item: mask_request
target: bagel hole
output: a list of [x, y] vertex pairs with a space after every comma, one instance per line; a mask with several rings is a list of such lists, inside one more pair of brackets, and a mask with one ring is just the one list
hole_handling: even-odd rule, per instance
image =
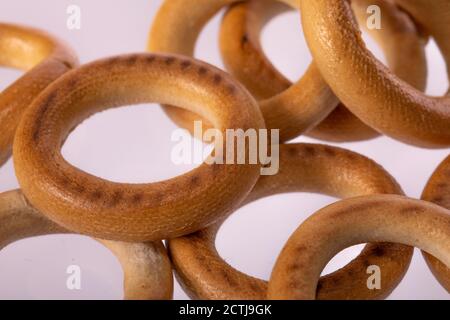
[[[14, 173], [13, 162], [11, 157], [6, 163], [0, 166], [0, 182], [1, 180], [0, 188], [0, 192], [4, 192], [18, 187], [18, 183]], [[20, 70], [12, 68], [0, 67], [0, 93], [7, 88], [24, 74], [24, 72]]]
[[431, 39], [428, 44], [426, 48], [427, 61], [428, 67], [428, 74], [426, 94], [433, 96], [441, 96], [447, 93], [449, 89], [449, 82], [447, 74], [447, 69], [444, 58], [440, 52], [438, 47], [435, 41]]
[[220, 68], [224, 71], [224, 66], [222, 60], [219, 48], [218, 35], [220, 31], [220, 27], [223, 14], [225, 8], [222, 9], [210, 19], [201, 31], [195, 45], [194, 54], [195, 58], [209, 63], [216, 67]]
[[15, 175], [13, 163], [13, 161], [11, 157], [6, 163], [1, 166], [0, 167], [0, 193], [3, 192], [9, 191], [15, 189], [19, 187], [19, 185]]
[[[291, 10], [277, 15], [270, 20], [264, 27], [261, 34], [261, 45], [265, 54], [269, 60], [274, 66], [280, 72], [288, 79], [293, 82], [298, 80], [306, 71], [312, 61], [312, 57], [305, 40], [301, 24], [300, 12], [297, 10]], [[295, 32], [286, 32], [286, 30], [292, 30]]]
[[[290, 193], [286, 194], [276, 195], [261, 199], [242, 207], [227, 219], [218, 232], [216, 240], [216, 246], [219, 253], [226, 262], [241, 272], [261, 279], [268, 280], [277, 258], [287, 240], [300, 224], [316, 211], [336, 201], [336, 198], [322, 195], [305, 193]], [[328, 264], [323, 274], [332, 272], [344, 266], [359, 254], [363, 245], [359, 245], [347, 249], [335, 256]]]
[[[312, 61], [312, 57], [305, 39], [301, 22], [301, 16], [299, 10], [290, 10], [273, 17], [265, 26], [262, 31], [261, 38], [261, 44], [264, 52], [275, 67], [288, 79], [293, 82], [297, 81], [306, 71]], [[361, 30], [364, 42], [366, 43], [367, 47], [382, 63], [386, 64], [386, 60], [383, 52], [380, 47], [365, 30]], [[286, 32], [286, 30], [293, 30], [296, 32]], [[295, 60], [295, 64], [291, 63]]]
[[[88, 237], [76, 235], [47, 235], [20, 240], [9, 245], [0, 252], [0, 264], [2, 272], [0, 274], [0, 297], [7, 299], [94, 299], [100, 297], [104, 299], [123, 299], [123, 273], [119, 261], [108, 249], [98, 242]], [[68, 267], [79, 266], [81, 289], [68, 289], [67, 282], [70, 276], [74, 276], [75, 272]]]
[[[128, 183], [145, 183], [165, 180], [182, 174], [198, 167], [211, 150], [211, 146], [200, 143], [195, 150], [203, 151], [199, 160], [195, 162], [193, 156], [184, 163], [178, 164], [173, 159], [172, 152], [181, 140], [172, 141], [172, 133], [181, 131], [167, 116], [157, 104], [141, 104], [111, 109], [94, 115], [75, 128], [68, 138], [62, 149], [62, 156], [73, 165], [86, 172], [113, 182]], [[183, 136], [186, 140], [192, 137], [187, 131], [183, 131]]]
[[9, 86], [15, 81], [21, 77], [24, 73], [23, 71], [16, 69], [12, 68], [0, 67], [0, 92], [1, 92]]

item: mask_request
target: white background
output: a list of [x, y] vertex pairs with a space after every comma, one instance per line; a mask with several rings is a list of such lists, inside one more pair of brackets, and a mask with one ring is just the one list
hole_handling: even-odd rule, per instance
[[[99, 244], [87, 237], [72, 235], [55, 235], [23, 240], [11, 245], [0, 252], [0, 298], [89, 299], [95, 298], [122, 299], [122, 272], [115, 257]], [[86, 171], [111, 180], [122, 182], [152, 182], [175, 176], [191, 168], [173, 165], [170, 159], [171, 143], [170, 136], [175, 127], [166, 117], [157, 105], [140, 105], [109, 111], [96, 115], [81, 125], [72, 133], [63, 149], [64, 156], [73, 164]], [[82, 63], [117, 54], [144, 51], [151, 22], [162, 0], [72, 0], [1, 0], [0, 5], [0, 21], [24, 24], [46, 30], [65, 40], [76, 50]], [[320, 195], [296, 193], [276, 196], [261, 200], [237, 211], [225, 224], [218, 235], [217, 243], [219, 252], [233, 266], [254, 276], [268, 279], [276, 257], [289, 236], [306, 217], [336, 199]], [[340, 145], [370, 157], [385, 167], [398, 181], [409, 196], [418, 198], [428, 178], [435, 168], [448, 154], [449, 150], [429, 150], [412, 147], [385, 137], [367, 142]], [[278, 17], [266, 27], [262, 40], [265, 51], [277, 67], [292, 80], [298, 79], [312, 61], [301, 31], [299, 13], [291, 12]], [[390, 297], [394, 299], [448, 299], [449, 295], [432, 276], [417, 249], [412, 264], [405, 278]], [[222, 68], [218, 48], [217, 35], [220, 17], [216, 16], [201, 35], [196, 56]], [[447, 87], [444, 62], [432, 42], [427, 48], [430, 74], [428, 93], [436, 95], [444, 94]], [[82, 290], [72, 292], [66, 288], [66, 267], [72, 264], [78, 264], [82, 270]], [[0, 192], [18, 188], [11, 160], [0, 171]], [[71, 3], [81, 6], [81, 30], [67, 30], [66, 25], [66, 9]], [[326, 273], [342, 266], [357, 255], [362, 245], [348, 249], [334, 258], [326, 268]], [[0, 69], [0, 89], [4, 88], [22, 73], [13, 70]], [[175, 291], [175, 299], [187, 298], [177, 285]], [[382, 59], [382, 54], [372, 42], [367, 40], [371, 49]], [[294, 141], [313, 141], [302, 137]]]

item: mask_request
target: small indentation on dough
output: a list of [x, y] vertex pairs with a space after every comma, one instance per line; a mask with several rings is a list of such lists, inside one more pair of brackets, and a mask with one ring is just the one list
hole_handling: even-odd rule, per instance
[[222, 82], [222, 76], [218, 74], [215, 74], [213, 80], [214, 84], [218, 85], [219, 84]]
[[111, 200], [110, 205], [113, 206], [117, 205], [123, 198], [123, 192], [121, 191], [115, 191], [112, 196]]
[[136, 64], [138, 57], [139, 56], [133, 55], [129, 57], [123, 62], [128, 66], [131, 66], [135, 64]]
[[299, 246], [294, 249], [296, 255], [298, 254], [302, 254], [307, 248], [306, 246]]
[[144, 60], [146, 60], [144, 61], [150, 64], [152, 63], [156, 60], [156, 56], [152, 55], [147, 55], [149, 56], [146, 56]]
[[194, 186], [199, 184], [200, 180], [200, 177], [196, 175], [197, 176], [192, 176], [190, 179], [190, 184]]
[[94, 200], [98, 200], [102, 198], [103, 194], [101, 191], [98, 190], [92, 193], [92, 197]]
[[66, 177], [62, 177], [64, 178], [61, 178], [60, 183], [63, 184], [61, 185], [65, 187], [68, 186], [69, 182], [69, 181]]
[[137, 193], [139, 194], [134, 194], [132, 198], [132, 203], [135, 204], [140, 204], [138, 203], [142, 202], [143, 198], [143, 194], [141, 193]]
[[373, 250], [373, 254], [378, 257], [384, 256], [385, 252], [384, 248], [380, 246], [376, 246]]
[[297, 156], [298, 152], [297, 148], [295, 147], [288, 147], [287, 151], [289, 156]]
[[247, 44], [249, 40], [248, 37], [248, 35], [246, 34], [244, 34], [241, 39], [241, 45], [243, 46]]
[[287, 266], [287, 272], [296, 272], [303, 267], [302, 266], [302, 265], [298, 263], [293, 263]]
[[233, 287], [237, 286], [237, 284], [235, 280], [231, 277], [230, 276], [225, 270], [221, 270], [221, 274], [224, 280], [227, 282], [229, 286]]
[[416, 205], [412, 205], [401, 209], [400, 212], [400, 213], [404, 214], [405, 213], [409, 213], [422, 212], [425, 210], [421, 207]]
[[199, 75], [203, 76], [203, 75], [207, 74], [207, 70], [208, 71], [205, 67], [201, 66], [202, 67], [199, 67], [198, 71]]
[[175, 62], [175, 58], [173, 57], [167, 57], [165, 60], [165, 64], [169, 66], [170, 65], [171, 65]]
[[198, 254], [194, 256], [197, 261], [201, 264], [204, 264], [206, 260], [206, 258], [202, 255]]
[[69, 69], [70, 69], [74, 66], [72, 64], [67, 61], [61, 61], [62, 64]]
[[227, 87], [229, 94], [234, 95], [236, 92], [236, 86], [232, 84], [229, 84]]
[[83, 185], [75, 185], [73, 189], [76, 190], [74, 191], [80, 194], [84, 193], [86, 189]]
[[304, 149], [305, 153], [310, 156], [314, 156], [316, 153], [316, 151], [314, 147], [310, 146], [306, 146]]
[[185, 60], [181, 62], [181, 68], [184, 69], [185, 69], [191, 66], [192, 63], [188, 60]]
[[336, 155], [336, 151], [333, 149], [329, 147], [325, 147], [324, 150], [324, 151], [327, 156], [334, 157]]

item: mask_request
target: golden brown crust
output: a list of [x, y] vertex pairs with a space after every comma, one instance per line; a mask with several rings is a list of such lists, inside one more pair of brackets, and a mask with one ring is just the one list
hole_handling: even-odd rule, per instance
[[[303, 28], [307, 42], [315, 61], [323, 76], [334, 92], [353, 114], [376, 130], [406, 143], [429, 148], [440, 148], [450, 146], [450, 97], [435, 98], [426, 95], [400, 79], [379, 62], [365, 47], [348, 1], [342, 0], [301, 1], [301, 9]], [[447, 17], [450, 13], [450, 6], [448, 1], [426, 1], [421, 0], [404, 2], [420, 4], [425, 13], [429, 13], [434, 6], [438, 7], [439, 15], [428, 17], [429, 25], [438, 21], [448, 21], [440, 18]], [[430, 33], [440, 45], [441, 50], [447, 62], [450, 53], [448, 49], [448, 37], [444, 38], [447, 44], [443, 45], [444, 39], [441, 35], [448, 33], [448, 24], [441, 31], [429, 28]]]
[[[312, 64], [300, 80], [281, 94], [261, 102], [260, 106], [268, 129], [279, 129], [281, 142], [292, 139], [312, 128], [323, 120], [336, 106], [338, 101], [314, 64]], [[148, 47], [149, 51], [158, 52], [175, 53], [193, 56], [196, 39], [208, 20], [223, 7], [237, 2], [240, 0], [197, 0], [196, 5], [186, 11], [185, 0], [171, 0], [163, 3], [153, 23], [149, 38]], [[200, 120], [202, 116], [171, 107], [166, 107], [164, 110], [173, 121], [182, 127], [192, 131], [194, 120]], [[284, 0], [284, 2], [297, 9], [299, 5], [297, 0]]]
[[77, 59], [72, 51], [59, 40], [44, 32], [34, 29], [10, 24], [0, 23], [0, 66], [23, 69], [26, 73], [0, 93], [0, 126], [2, 130], [0, 137], [0, 167], [11, 156], [14, 133], [24, 111], [31, 103], [46, 87], [60, 76], [78, 64]]
[[[171, 299], [173, 294], [173, 280], [171, 264], [164, 246], [161, 242], [131, 243], [97, 240], [113, 252], [119, 261], [124, 271], [124, 299]], [[29, 204], [19, 189], [0, 194], [0, 249], [16, 241], [27, 238], [42, 235], [68, 233], [70, 232], [49, 220]]]
[[[417, 247], [430, 253], [442, 261], [446, 266], [450, 266], [450, 211], [444, 208], [425, 201], [416, 200], [396, 195], [371, 195], [342, 200], [320, 210], [304, 222], [291, 236], [278, 257], [270, 278], [267, 298], [272, 299], [315, 299], [318, 282], [322, 270], [333, 256], [345, 248], [359, 243], [384, 241]], [[386, 271], [383, 266], [378, 265], [382, 276]], [[387, 285], [381, 281], [381, 288]], [[370, 267], [372, 262], [368, 262], [366, 267]]]
[[[220, 46], [223, 59], [227, 70], [243, 83], [257, 99], [270, 99], [288, 89], [293, 84], [278, 71], [264, 54], [260, 41], [261, 31], [267, 21], [276, 15], [286, 10], [286, 6], [281, 6], [279, 2], [271, 0], [255, 0], [231, 5], [223, 18], [220, 32]], [[382, 30], [367, 30], [375, 38], [384, 50], [387, 60], [394, 73], [420, 90], [424, 90], [426, 85], [427, 68], [424, 48], [425, 42], [413, 22], [408, 15], [400, 10], [389, 0], [358, 0], [352, 2], [352, 7], [362, 27], [367, 25], [367, 8], [371, 5], [378, 5], [381, 9], [383, 21]], [[366, 125], [353, 115], [340, 103], [337, 108], [324, 120], [314, 128], [309, 131], [307, 135], [320, 139], [338, 142], [364, 140], [374, 138], [380, 134]], [[261, 106], [268, 107], [270, 103], [261, 101]], [[300, 104], [297, 108], [304, 108]]]
[[114, 183], [91, 175], [74, 167], [64, 160], [60, 152], [61, 143], [76, 125], [92, 114], [109, 108], [123, 105], [156, 101], [178, 105], [200, 113], [211, 121], [220, 132], [230, 129], [264, 129], [264, 121], [255, 101], [245, 89], [225, 73], [207, 64], [183, 56], [151, 54], [133, 54], [104, 59], [83, 66], [64, 75], [49, 87], [30, 107], [24, 115], [16, 134], [14, 146], [14, 163], [17, 177], [24, 193], [31, 203], [45, 215], [70, 230], [104, 239], [126, 241], [154, 241], [184, 235], [202, 228], [227, 214], [247, 196], [260, 174], [260, 164], [203, 164], [199, 167], [183, 175], [157, 183], [141, 184]]
[[[280, 171], [277, 175], [261, 177], [244, 204], [274, 194], [289, 192], [317, 192], [339, 197], [349, 197], [381, 193], [402, 194], [400, 187], [386, 171], [374, 162], [363, 156], [340, 148], [310, 144], [287, 144], [280, 147]], [[215, 237], [222, 221], [206, 229], [187, 236], [171, 239], [168, 243], [169, 253], [179, 282], [192, 299], [266, 299], [267, 282], [251, 277], [231, 267], [220, 257], [215, 248]], [[321, 278], [318, 293], [319, 299], [382, 299], [389, 295], [402, 279], [409, 265], [413, 251], [411, 247], [386, 243], [380, 244], [368, 244], [358, 257], [343, 268], [331, 274]], [[369, 290], [366, 285], [367, 276], [366, 269], [368, 263], [383, 266], [383, 290]]]
[[[450, 156], [447, 156], [435, 171], [429, 180], [422, 194], [422, 199], [435, 203], [445, 208], [450, 209]], [[422, 252], [423, 255], [430, 269], [436, 278], [446, 290], [450, 293], [450, 268], [434, 257], [426, 252]]]

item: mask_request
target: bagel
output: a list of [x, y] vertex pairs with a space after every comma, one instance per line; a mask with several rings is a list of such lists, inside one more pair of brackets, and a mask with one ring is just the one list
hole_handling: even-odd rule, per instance
[[[348, 0], [318, 0], [316, 1], [301, 1], [301, 14], [304, 33], [313, 57], [322, 75], [338, 97], [347, 107], [354, 114], [365, 123], [380, 132], [403, 142], [421, 147], [432, 148], [442, 148], [450, 146], [450, 100], [449, 96], [441, 97], [430, 97], [398, 78], [381, 63], [366, 49]], [[446, 20], [440, 19], [450, 15], [450, 1], [425, 1], [419, 0], [416, 4], [428, 14], [434, 6], [437, 15], [433, 16], [427, 15], [429, 25], [441, 26]], [[448, 36], [445, 40], [441, 35], [448, 32], [429, 28], [430, 34], [440, 45], [441, 52], [448, 63]], [[416, 3], [416, 1], [403, 1], [407, 3]], [[449, 30], [448, 24], [444, 30]]]
[[[270, 105], [272, 99], [277, 100], [277, 95], [288, 89], [293, 84], [278, 71], [264, 54], [260, 40], [262, 30], [269, 20], [278, 14], [285, 11], [288, 7], [272, 0], [252, 0], [231, 6], [223, 18], [220, 31], [220, 45], [222, 57], [227, 70], [244, 84], [257, 99], [267, 99], [261, 102], [262, 111]], [[395, 74], [421, 91], [425, 91], [427, 75], [427, 67], [424, 46], [426, 42], [410, 16], [401, 10], [391, 0], [358, 0], [352, 2], [352, 7], [358, 19], [359, 25], [365, 28], [372, 37], [379, 43], [385, 54], [387, 62]], [[310, 137], [336, 142], [357, 141], [375, 138], [380, 134], [366, 125], [348, 111], [341, 103], [327, 118], [307, 133]], [[382, 18], [382, 28], [370, 30], [366, 27], [368, 17], [367, 8], [372, 5], [380, 7]]]
[[[450, 156], [448, 156], [437, 168], [429, 180], [422, 194], [422, 199], [428, 201], [432, 202], [450, 210], [450, 185], [448, 181], [450, 180]], [[436, 278], [446, 290], [450, 293], [450, 269], [443, 263], [429, 254], [422, 251], [425, 260]]]
[[[356, 244], [368, 242], [384, 242], [399, 243], [420, 248], [436, 257], [448, 267], [450, 267], [450, 211], [437, 205], [424, 201], [412, 199], [397, 195], [371, 195], [342, 200], [320, 210], [304, 222], [291, 236], [277, 259], [269, 281], [267, 299], [315, 299], [318, 282], [321, 272], [333, 256], [345, 248]], [[378, 265], [382, 276], [386, 271], [383, 266]], [[374, 264], [370, 261], [365, 261], [366, 268]], [[381, 280], [381, 288], [387, 285]]]
[[[348, 197], [382, 193], [402, 194], [400, 187], [386, 171], [374, 162], [361, 155], [340, 148], [310, 144], [283, 144], [280, 149], [280, 170], [277, 175], [261, 177], [244, 204], [270, 195], [289, 192], [317, 192], [339, 197]], [[193, 299], [252, 299], [261, 300], [267, 297], [267, 283], [238, 271], [226, 263], [219, 255], [215, 247], [215, 237], [223, 221], [190, 235], [169, 240], [168, 247], [176, 277], [186, 293]], [[320, 286], [317, 292], [319, 299], [382, 299], [389, 295], [402, 279], [409, 266], [413, 251], [411, 247], [387, 243], [368, 244], [358, 257], [343, 268], [320, 279]], [[368, 260], [383, 267], [383, 290], [369, 290], [366, 285], [367, 276], [365, 264]]]
[[[315, 64], [311, 64], [309, 68], [301, 79], [287, 90], [272, 99], [261, 101], [260, 107], [268, 129], [279, 129], [280, 141], [284, 142], [294, 138], [320, 123], [338, 104], [338, 100], [320, 74]], [[147, 47], [150, 52], [174, 53], [193, 56], [196, 41], [200, 32], [211, 17], [221, 9], [240, 0], [198, 0], [186, 11], [186, 2], [182, 0], [170, 0], [163, 3], [154, 20], [150, 33]], [[201, 120], [202, 116], [179, 108], [169, 107], [163, 107], [166, 114], [178, 125], [193, 132], [193, 125], [195, 121]], [[298, 10], [299, 4], [297, 0], [282, 0], [287, 4]], [[203, 121], [204, 126], [208, 127], [208, 121]]]
[[54, 37], [42, 31], [27, 27], [10, 24], [0, 23], [0, 66], [20, 69], [25, 71], [26, 73], [0, 93], [0, 125], [1, 129], [0, 142], [0, 166], [5, 163], [11, 154], [14, 135], [22, 115], [25, 110], [38, 95], [51, 83], [63, 74], [78, 64], [77, 58], [70, 48]]
[[[261, 163], [230, 164], [206, 163], [187, 173], [165, 181], [145, 184], [116, 183], [99, 178], [77, 169], [64, 160], [60, 151], [61, 145], [71, 130], [82, 121], [94, 113], [110, 108], [124, 105], [157, 101], [182, 106], [199, 113], [212, 122], [221, 133], [231, 129], [264, 129], [264, 122], [261, 113], [253, 97], [227, 74], [205, 63], [181, 56], [146, 54], [132, 54], [104, 59], [87, 64], [67, 73], [46, 89], [25, 112], [17, 131], [14, 146], [14, 163], [16, 175], [23, 192], [32, 205], [50, 219], [72, 231], [103, 239], [136, 242], [153, 241], [180, 236], [203, 228], [226, 215], [247, 196], [260, 176]], [[245, 156], [250, 152], [247, 144]]]
[[[124, 274], [124, 298], [132, 300], [141, 299], [171, 299], [173, 294], [173, 278], [171, 264], [168, 258], [166, 250], [162, 242], [132, 243], [110, 241], [96, 239], [116, 256], [122, 267]], [[46, 218], [28, 203], [19, 189], [0, 194], [0, 249], [16, 241], [37, 236], [55, 234], [69, 233], [69, 231], [57, 225]]]

